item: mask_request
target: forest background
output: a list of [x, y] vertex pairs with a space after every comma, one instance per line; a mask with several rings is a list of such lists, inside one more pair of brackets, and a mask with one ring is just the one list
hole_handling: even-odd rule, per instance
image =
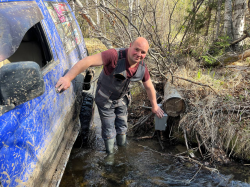
[[[237, 158], [250, 160], [250, 62], [249, 58], [250, 54], [249, 31], [250, 26], [249, 1], [243, 0], [149, 0], [71, 0], [68, 1], [76, 15], [81, 29], [85, 38], [92, 38], [84, 40], [91, 43], [88, 48], [89, 53], [93, 54], [111, 48], [119, 48], [128, 47], [132, 40], [140, 36], [144, 37], [149, 41], [150, 49], [146, 61], [152, 79], [159, 93], [163, 96], [164, 84], [169, 81], [182, 94], [187, 106], [186, 111], [176, 119], [169, 120], [173, 128], [168, 136], [172, 139], [184, 139], [189, 151], [194, 142], [203, 158], [209, 158], [213, 161], [227, 162], [228, 158]], [[137, 116], [145, 115], [139, 106], [145, 104], [139, 85], [132, 90], [134, 96], [140, 94], [141, 99], [133, 103], [130, 111]], [[138, 118], [131, 116], [135, 119], [134, 124]]]

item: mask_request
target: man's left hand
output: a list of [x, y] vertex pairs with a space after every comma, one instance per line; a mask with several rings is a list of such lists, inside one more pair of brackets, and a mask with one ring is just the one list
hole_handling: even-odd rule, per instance
[[154, 114], [155, 114], [160, 118], [162, 118], [164, 114], [164, 112], [158, 105], [154, 107], [151, 108], [153, 109], [151, 109]]

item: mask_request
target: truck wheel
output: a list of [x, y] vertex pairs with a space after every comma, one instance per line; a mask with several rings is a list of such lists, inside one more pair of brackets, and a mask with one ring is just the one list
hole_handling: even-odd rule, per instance
[[85, 145], [88, 141], [88, 137], [91, 123], [93, 114], [93, 109], [94, 99], [92, 95], [85, 92], [82, 93], [83, 98], [83, 102], [82, 103], [80, 112], [79, 117], [81, 126], [79, 134], [74, 146], [75, 147], [81, 147]]

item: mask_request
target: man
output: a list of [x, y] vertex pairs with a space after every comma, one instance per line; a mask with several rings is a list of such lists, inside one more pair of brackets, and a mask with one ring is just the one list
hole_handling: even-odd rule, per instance
[[79, 74], [91, 66], [104, 66], [99, 78], [96, 92], [95, 101], [98, 108], [102, 124], [102, 138], [104, 139], [106, 151], [109, 155], [113, 153], [115, 137], [118, 146], [124, 146], [126, 143], [127, 121], [127, 107], [130, 101], [129, 88], [128, 88], [130, 81], [142, 81], [152, 106], [152, 112], [156, 114], [159, 118], [163, 117], [164, 112], [157, 104], [156, 97], [156, 93], [146, 66], [142, 60], [145, 58], [149, 48], [149, 44], [145, 38], [139, 37], [132, 43], [128, 49], [119, 50], [118, 52], [114, 49], [110, 49], [101, 53], [86, 57], [75, 64], [69, 72], [65, 76], [60, 78], [56, 85], [58, 91], [65, 90], [70, 87], [70, 82]]

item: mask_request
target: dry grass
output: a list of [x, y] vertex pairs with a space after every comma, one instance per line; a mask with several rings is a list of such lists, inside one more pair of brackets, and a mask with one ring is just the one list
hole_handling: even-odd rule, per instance
[[97, 54], [97, 53], [107, 50], [106, 46], [99, 40], [96, 38], [86, 38], [84, 39], [86, 46], [86, 47], [89, 53], [89, 55]]
[[250, 160], [250, 143], [249, 145], [250, 137], [250, 68], [225, 68], [210, 70], [187, 71], [186, 69], [180, 69], [177, 73], [177, 75], [200, 83], [210, 85], [220, 96], [216, 95], [211, 89], [197, 85], [181, 80], [175, 80], [175, 85], [180, 88], [183, 95], [187, 102], [188, 107], [180, 122], [179, 127], [184, 130], [199, 144], [205, 148], [211, 158], [218, 161], [227, 161], [223, 158], [226, 153], [230, 158], [232, 156]]

